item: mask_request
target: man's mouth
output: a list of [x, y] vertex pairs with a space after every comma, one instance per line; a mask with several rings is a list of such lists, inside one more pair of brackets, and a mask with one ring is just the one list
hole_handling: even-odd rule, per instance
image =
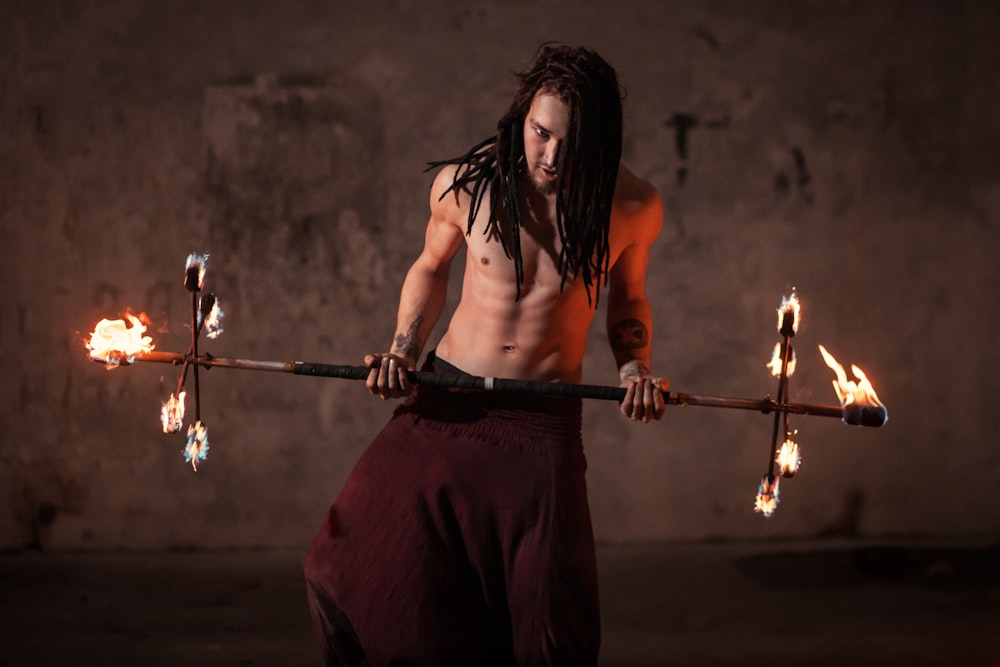
[[548, 167], [540, 164], [539, 168], [543, 176], [547, 180], [552, 181], [556, 181], [558, 177], [558, 171], [554, 168]]

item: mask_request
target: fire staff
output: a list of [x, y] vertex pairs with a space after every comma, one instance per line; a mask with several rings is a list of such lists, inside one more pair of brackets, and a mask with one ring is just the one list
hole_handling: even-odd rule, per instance
[[[650, 249], [662, 226], [662, 203], [658, 191], [620, 164], [622, 139], [621, 93], [614, 69], [592, 50], [545, 44], [520, 74], [510, 108], [497, 124], [497, 133], [458, 158], [437, 163], [423, 250], [407, 273], [401, 292], [395, 334], [388, 351], [365, 356], [368, 390], [382, 398], [407, 397], [364, 453], [333, 504], [304, 561], [312, 619], [325, 659], [329, 665], [596, 665], [600, 638], [595, 552], [586, 488], [580, 398], [482, 392], [410, 384], [409, 376], [423, 356], [424, 372], [459, 373], [545, 382], [579, 383], [589, 328], [600, 298], [607, 298], [607, 331], [625, 393], [619, 410], [627, 419], [644, 422], [663, 418], [666, 380], [651, 373], [652, 316], [645, 288]], [[423, 350], [444, 306], [449, 267], [464, 245], [466, 265], [461, 298], [435, 350]]]

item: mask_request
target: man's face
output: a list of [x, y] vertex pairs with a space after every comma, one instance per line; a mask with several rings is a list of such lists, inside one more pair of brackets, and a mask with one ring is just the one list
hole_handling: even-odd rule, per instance
[[534, 97], [524, 122], [523, 137], [527, 172], [532, 182], [541, 193], [547, 195], [554, 195], [557, 190], [559, 178], [557, 167], [561, 152], [566, 150], [566, 139], [569, 129], [570, 112], [568, 105], [557, 96], [540, 90]]

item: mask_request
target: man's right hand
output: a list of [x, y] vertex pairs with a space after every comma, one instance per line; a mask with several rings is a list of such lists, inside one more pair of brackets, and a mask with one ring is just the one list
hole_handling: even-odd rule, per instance
[[416, 367], [416, 362], [406, 357], [390, 353], [367, 354], [364, 359], [364, 364], [371, 369], [365, 384], [371, 394], [379, 396], [384, 400], [398, 398], [408, 395], [413, 390], [407, 375], [407, 371], [413, 371]]

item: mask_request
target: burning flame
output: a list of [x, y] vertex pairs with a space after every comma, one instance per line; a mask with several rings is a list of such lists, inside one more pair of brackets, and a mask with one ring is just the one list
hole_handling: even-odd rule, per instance
[[[190, 290], [195, 291], [199, 291], [203, 288], [208, 258], [208, 255], [203, 255], [196, 253], [191, 253], [186, 260], [185, 273], [185, 285]], [[193, 285], [191, 281], [196, 281]]]
[[[801, 307], [796, 292], [793, 290], [792, 294], [787, 297], [783, 297], [782, 302], [778, 310], [777, 329], [784, 335], [793, 336], [797, 331], [799, 326], [801, 315]], [[789, 319], [790, 329], [785, 330], [786, 318]]]
[[801, 462], [801, 457], [799, 451], [799, 445], [789, 437], [785, 440], [776, 456], [775, 462], [779, 466], [782, 477], [792, 477], [799, 469]]
[[161, 412], [161, 419], [163, 431], [166, 434], [176, 433], [182, 430], [185, 411], [185, 400], [186, 392], [180, 390], [179, 394], [172, 393], [167, 401], [163, 404]]
[[129, 364], [133, 362], [136, 355], [152, 351], [155, 347], [150, 336], [145, 335], [148, 319], [144, 312], [138, 316], [127, 312], [124, 319], [113, 320], [103, 319], [97, 324], [88, 341], [86, 346], [90, 352], [91, 359], [105, 363], [108, 370], [112, 370], [123, 362]]
[[219, 301], [214, 298], [214, 302], [207, 316], [203, 317], [200, 311], [198, 315], [199, 319], [199, 326], [203, 325], [207, 337], [211, 339], [215, 339], [223, 332], [222, 321], [224, 314], [219, 305]]
[[[783, 345], [780, 342], [775, 345], [771, 359], [766, 366], [771, 369], [771, 372], [774, 377], [780, 377], [782, 368], [782, 349]], [[788, 378], [794, 374], [796, 366], [796, 355], [793, 349], [789, 358], [786, 371]]]
[[769, 474], [765, 474], [761, 481], [756, 498], [754, 510], [768, 517], [772, 515], [776, 509], [779, 499], [779, 478]]
[[207, 432], [207, 426], [199, 420], [190, 426], [188, 430], [188, 441], [184, 451], [185, 461], [191, 463], [194, 470], [197, 471], [198, 461], [206, 459], [209, 448]]
[[877, 425], [883, 425], [887, 419], [887, 414], [884, 405], [880, 402], [872, 385], [862, 370], [857, 365], [852, 365], [851, 369], [858, 382], [848, 380], [844, 368], [837, 361], [823, 346], [819, 344], [819, 349], [827, 365], [836, 373], [837, 379], [832, 383], [841, 405], [844, 409], [845, 414], [844, 421], [851, 424], [860, 424], [875, 425], [874, 421], [882, 420]]

